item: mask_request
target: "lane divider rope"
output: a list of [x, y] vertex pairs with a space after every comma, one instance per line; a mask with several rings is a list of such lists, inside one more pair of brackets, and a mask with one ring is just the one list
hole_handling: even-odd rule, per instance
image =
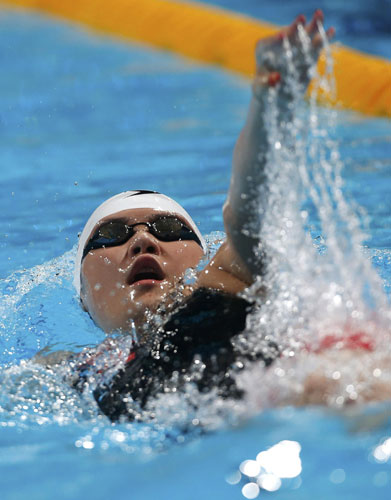
[[[175, 52], [198, 61], [219, 65], [229, 70], [251, 77], [254, 72], [254, 48], [257, 39], [276, 33], [279, 27], [234, 12], [200, 3], [170, 0], [0, 0], [0, 5], [13, 6], [34, 9], [67, 19], [102, 32]], [[330, 105], [353, 110], [370, 115], [391, 117], [391, 62], [379, 57], [371, 56], [337, 44], [332, 44], [336, 85], [336, 99], [331, 101], [329, 97], [322, 95], [321, 99]], [[325, 58], [323, 54], [319, 62], [319, 71], [323, 73], [325, 66]]]

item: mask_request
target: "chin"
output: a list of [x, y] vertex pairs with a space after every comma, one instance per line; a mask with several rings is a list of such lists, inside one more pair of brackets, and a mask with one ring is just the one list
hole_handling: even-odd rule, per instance
[[150, 291], [152, 292], [147, 292], [143, 294], [140, 298], [139, 303], [145, 308], [152, 312], [156, 312], [160, 304], [164, 304], [167, 297], [167, 292], [163, 291]]
[[167, 294], [172, 288], [172, 285], [166, 281], [145, 280], [132, 286], [131, 296], [132, 294], [137, 302], [138, 299], [141, 302], [153, 300], [157, 301], [161, 301]]

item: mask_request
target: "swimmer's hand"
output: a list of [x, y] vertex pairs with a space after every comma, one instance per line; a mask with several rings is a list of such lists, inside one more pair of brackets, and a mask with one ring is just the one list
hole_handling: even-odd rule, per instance
[[259, 40], [256, 47], [256, 75], [253, 82], [253, 96], [259, 100], [263, 99], [268, 88], [275, 87], [278, 93], [277, 97], [290, 100], [293, 95], [292, 81], [298, 87], [303, 96], [311, 79], [313, 70], [316, 64], [323, 45], [322, 31], [329, 41], [335, 34], [334, 28], [329, 28], [327, 32], [323, 32], [323, 14], [321, 10], [317, 10], [314, 14], [312, 19], [306, 26], [306, 18], [300, 14], [291, 25], [270, 37]]

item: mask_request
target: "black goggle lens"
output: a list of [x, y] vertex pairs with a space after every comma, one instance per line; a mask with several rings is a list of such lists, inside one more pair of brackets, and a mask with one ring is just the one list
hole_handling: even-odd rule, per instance
[[129, 231], [127, 226], [120, 222], [109, 222], [109, 223], [102, 225], [97, 231], [91, 239], [91, 241], [98, 241], [102, 240], [113, 241], [124, 241], [128, 236]]
[[171, 217], [161, 217], [152, 223], [150, 230], [157, 238], [163, 241], [172, 241], [181, 239], [186, 231], [193, 232], [182, 223], [179, 219]]
[[111, 221], [99, 227], [86, 246], [83, 253], [83, 258], [87, 255], [89, 251], [109, 246], [115, 246], [123, 244], [135, 234], [134, 227], [138, 225], [146, 225], [153, 236], [162, 241], [194, 240], [202, 247], [199, 237], [179, 219], [175, 217], [162, 216], [151, 223], [147, 222], [142, 222], [131, 225], [127, 225], [122, 222]]

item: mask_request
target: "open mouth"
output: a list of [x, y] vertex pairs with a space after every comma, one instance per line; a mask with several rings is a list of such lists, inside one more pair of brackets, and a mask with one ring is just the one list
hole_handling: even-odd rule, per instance
[[132, 268], [129, 276], [127, 281], [129, 285], [139, 284], [144, 283], [152, 283], [158, 281], [162, 281], [164, 278], [164, 274], [158, 263], [153, 258], [149, 257], [139, 257]]
[[142, 271], [144, 272], [137, 273], [134, 277], [132, 281], [132, 284], [139, 281], [148, 280], [155, 280], [159, 281], [163, 278], [157, 273], [153, 271]]

